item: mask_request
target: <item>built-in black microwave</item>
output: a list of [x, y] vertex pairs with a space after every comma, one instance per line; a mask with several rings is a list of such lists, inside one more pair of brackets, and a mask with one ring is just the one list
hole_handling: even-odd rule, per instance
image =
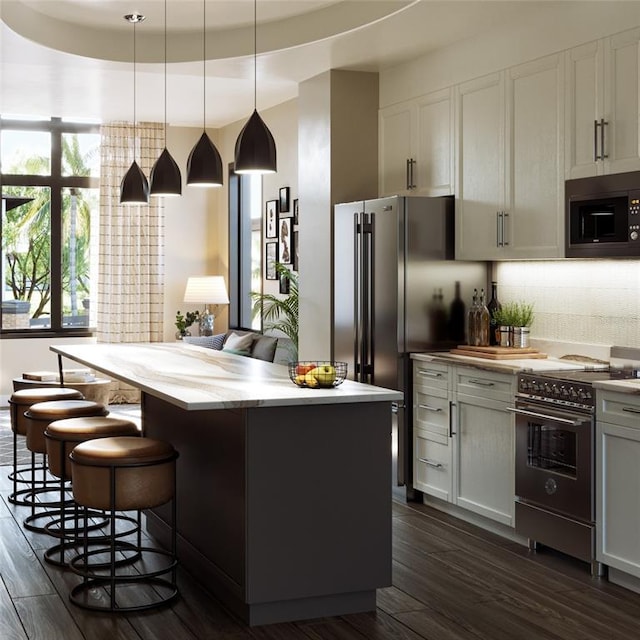
[[566, 221], [566, 257], [580, 258], [597, 257], [640, 257], [640, 171], [568, 180], [565, 185]]

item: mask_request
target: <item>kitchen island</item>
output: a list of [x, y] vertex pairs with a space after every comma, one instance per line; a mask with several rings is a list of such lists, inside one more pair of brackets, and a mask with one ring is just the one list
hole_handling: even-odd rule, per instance
[[[377, 588], [391, 585], [391, 403], [403, 399], [399, 392], [347, 381], [335, 389], [299, 389], [290, 380], [285, 366], [180, 343], [51, 346], [53, 352], [141, 389], [142, 424], [144, 435], [169, 441], [179, 452], [177, 476], [178, 546], [180, 563], [247, 623], [252, 625], [375, 610]], [[147, 531], [162, 543], [168, 544], [168, 511], [162, 507], [147, 513]]]

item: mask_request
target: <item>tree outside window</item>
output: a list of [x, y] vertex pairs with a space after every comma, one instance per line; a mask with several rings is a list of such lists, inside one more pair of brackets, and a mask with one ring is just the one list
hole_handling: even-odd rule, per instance
[[[87, 332], [94, 324], [91, 303], [97, 293], [95, 289], [97, 260], [91, 244], [97, 240], [99, 192], [99, 133], [97, 126], [68, 123], [58, 118], [42, 123], [0, 119], [1, 182], [3, 196], [24, 198], [28, 201], [4, 213], [2, 220], [2, 334], [44, 331], [65, 334]], [[43, 133], [47, 133], [48, 146], [43, 143]]]

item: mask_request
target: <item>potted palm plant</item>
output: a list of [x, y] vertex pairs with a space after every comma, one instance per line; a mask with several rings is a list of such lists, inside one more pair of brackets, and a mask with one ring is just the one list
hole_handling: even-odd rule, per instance
[[298, 274], [279, 262], [275, 262], [275, 268], [278, 279], [287, 278], [289, 282], [289, 293], [285, 296], [259, 292], [249, 292], [253, 302], [252, 312], [254, 317], [261, 314], [263, 319], [265, 330], [276, 330], [284, 333], [291, 342], [290, 353], [292, 360], [297, 360], [298, 342]]

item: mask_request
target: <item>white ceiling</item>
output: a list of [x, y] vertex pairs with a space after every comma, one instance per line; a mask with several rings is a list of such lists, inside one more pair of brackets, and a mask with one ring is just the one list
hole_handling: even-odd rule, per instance
[[[164, 0], [0, 0], [0, 113], [7, 115], [38, 115], [101, 120], [131, 120], [133, 116], [133, 27], [123, 19], [125, 13], [142, 12], [147, 18], [136, 27], [136, 119], [158, 121], [164, 120]], [[257, 63], [258, 109], [263, 109], [298, 96], [298, 83], [332, 68], [378, 71], [408, 59], [504, 25], [548, 8], [551, 2], [520, 0], [333, 0], [258, 0]], [[218, 127], [247, 117], [253, 108], [253, 0], [178, 0], [167, 0], [167, 120], [174, 125], [203, 125], [203, 10], [206, 6], [206, 126]]]

